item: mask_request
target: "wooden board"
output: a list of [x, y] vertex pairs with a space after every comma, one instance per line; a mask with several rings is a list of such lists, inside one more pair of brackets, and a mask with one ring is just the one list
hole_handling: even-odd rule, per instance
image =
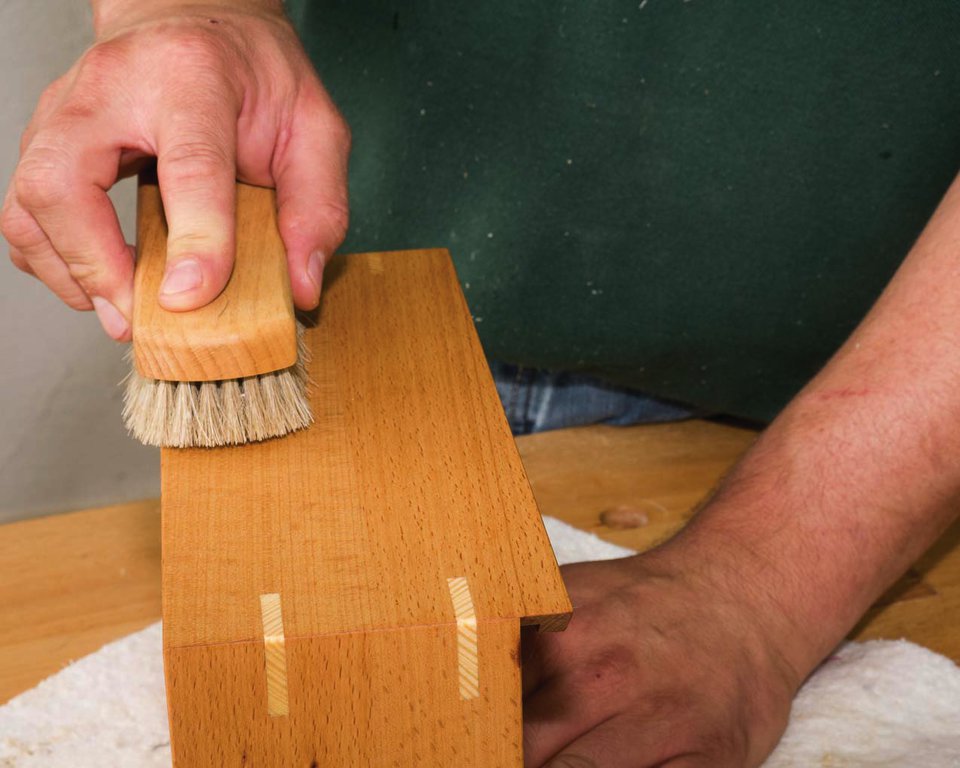
[[106, 643], [144, 627], [160, 618], [160, 529], [159, 500], [150, 500], [0, 525], [0, 703], [31, 687], [71, 662], [100, 648]]
[[[243, 754], [269, 754], [274, 764], [286, 764], [307, 751], [319, 762], [342, 729], [352, 729], [351, 749], [338, 755], [343, 764], [352, 764], [360, 745], [376, 740], [387, 760], [411, 748], [421, 751], [429, 764], [453, 759], [435, 723], [462, 722], [464, 707], [470, 706], [468, 742], [457, 742], [461, 754], [488, 753], [488, 745], [503, 737], [506, 717], [514, 734], [520, 733], [520, 695], [516, 656], [520, 622], [560, 630], [570, 614], [569, 601], [448, 255], [442, 250], [340, 257], [328, 267], [322, 315], [307, 335], [314, 426], [279, 440], [222, 449], [163, 450], [162, 469], [164, 642], [174, 755], [178, 766], [208, 765], [213, 753], [218, 763], [239, 764]], [[281, 726], [269, 716], [266, 691], [243, 683], [263, 674], [272, 650], [284, 666], [285, 721]], [[326, 659], [356, 633], [366, 638], [365, 664], [335, 673], [300, 661], [315, 656]], [[343, 719], [360, 704], [393, 713], [395, 725], [384, 735]], [[471, 598], [470, 619], [457, 620], [450, 579], [465, 579]], [[479, 682], [473, 698], [461, 696], [461, 671], [479, 663]], [[262, 596], [281, 604], [282, 621], [268, 631]], [[479, 638], [465, 667], [458, 642], [467, 631]], [[505, 697], [499, 675], [510, 664], [517, 689]], [[400, 667], [401, 677], [381, 676], [389, 661]], [[491, 753], [490, 761], [471, 765], [510, 765]], [[224, 693], [227, 689], [244, 692], [239, 700]], [[318, 690], [325, 705], [315, 715]], [[418, 744], [406, 743], [417, 726]], [[506, 619], [516, 632], [499, 629]]]
[[141, 175], [138, 191], [137, 224], [137, 261], [133, 318], [133, 351], [138, 370], [145, 378], [178, 381], [206, 381], [245, 377], [278, 370], [293, 365], [297, 359], [296, 330], [286, 255], [276, 224], [276, 195], [274, 190], [238, 183], [236, 189], [236, 242], [234, 266], [227, 286], [216, 298], [202, 308], [186, 312], [169, 312], [159, 305], [159, 294], [166, 267], [168, 230], [155, 173]]
[[[217, 647], [193, 646], [168, 651], [168, 685], [175, 692], [191, 687], [189, 696], [210, 698], [214, 706], [195, 706], [174, 714], [176, 764], [192, 766], [482, 766], [501, 767], [522, 765], [522, 723], [520, 715], [519, 630], [516, 619], [485, 622], [479, 636], [490, 648], [482, 657], [481, 696], [463, 701], [459, 695], [456, 666], [449, 662], [457, 656], [457, 634], [442, 624], [373, 632], [342, 633], [299, 639], [287, 643], [290, 710], [284, 717], [269, 717], [261, 647], [250, 642]], [[228, 743], [210, 736], [219, 733], [233, 736]], [[208, 689], [191, 688], [199, 681], [210, 682]], [[213, 675], [210, 666], [230, 674]]]
[[[72, 661], [160, 618], [159, 499], [0, 525], [0, 704], [31, 687]], [[623, 546], [642, 549], [658, 539], [674, 519], [677, 525], [752, 440], [754, 434], [698, 420], [678, 423], [627, 428], [589, 427], [522, 437], [516, 440], [541, 511]], [[960, 661], [960, 522], [952, 527], [856, 630], [855, 639], [904, 637]], [[616, 532], [602, 525], [598, 515], [607, 508], [641, 502], [666, 508], [662, 517], [651, 515], [651, 526]]]
[[[674, 536], [693, 514], [697, 505], [755, 440], [758, 432], [705, 421], [687, 421], [630, 428], [596, 426], [562, 430], [519, 437], [516, 441], [542, 513], [555, 516], [614, 543], [642, 552]], [[600, 518], [606, 511], [623, 506], [645, 514], [648, 524], [625, 531], [606, 527]]]

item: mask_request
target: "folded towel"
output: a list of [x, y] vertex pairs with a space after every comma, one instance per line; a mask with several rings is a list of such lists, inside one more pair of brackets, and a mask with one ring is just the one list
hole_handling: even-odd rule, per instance
[[[764, 768], [831, 766], [954, 768], [960, 765], [960, 669], [952, 661], [904, 640], [845, 644], [809, 679], [795, 700], [788, 730]], [[107, 645], [0, 707], [0, 768], [169, 768], [171, 760], [164, 694], [160, 623]], [[621, 557], [632, 553], [557, 520], [545, 518], [546, 527], [560, 563]]]

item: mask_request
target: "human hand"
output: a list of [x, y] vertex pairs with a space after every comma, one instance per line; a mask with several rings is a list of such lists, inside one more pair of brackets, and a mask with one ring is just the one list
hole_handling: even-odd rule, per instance
[[682, 548], [618, 560], [564, 566], [563, 573], [575, 610], [567, 631], [534, 635], [524, 650], [525, 765], [529, 768], [638, 768], [645, 765], [696, 768], [759, 765], [775, 746], [786, 726], [790, 705], [801, 679], [785, 662], [750, 603], [705, 574], [704, 563], [684, 562]]
[[277, 188], [279, 229], [286, 248], [295, 305], [306, 310], [318, 304], [324, 264], [344, 238], [348, 222], [347, 171], [350, 132], [319, 80], [278, 3], [214, 1], [203, 5], [163, 0], [117, 4], [114, 15], [97, 14], [97, 42], [44, 93], [21, 142], [21, 156], [0, 213], [0, 230], [9, 242], [14, 265], [40, 279], [68, 305], [79, 310], [95, 309], [106, 332], [117, 340], [130, 340], [133, 284], [133, 250], [125, 242], [106, 190], [150, 156], [157, 156], [159, 182], [169, 226], [167, 269], [159, 301], [168, 310], [189, 310], [207, 304], [223, 290], [232, 269], [235, 237], [235, 180]]

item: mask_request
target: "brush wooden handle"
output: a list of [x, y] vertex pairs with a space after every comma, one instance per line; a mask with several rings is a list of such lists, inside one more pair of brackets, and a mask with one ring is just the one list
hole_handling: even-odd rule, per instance
[[133, 346], [135, 366], [145, 378], [174, 381], [205, 381], [241, 378], [279, 370], [295, 364], [297, 357], [296, 327], [285, 250], [277, 228], [275, 194], [273, 190], [237, 183], [236, 262], [226, 288], [212, 303], [194, 311], [174, 312], [163, 309], [157, 300], [166, 262], [167, 228], [157, 178], [143, 174], [138, 187], [137, 258], [133, 320]]

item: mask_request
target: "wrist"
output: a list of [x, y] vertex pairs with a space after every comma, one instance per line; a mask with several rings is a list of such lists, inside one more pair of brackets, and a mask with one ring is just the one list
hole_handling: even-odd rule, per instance
[[797, 638], [770, 608], [768, 599], [745, 576], [743, 571], [731, 567], [727, 559], [711, 556], [724, 545], [716, 540], [696, 541], [682, 535], [659, 547], [623, 562], [632, 577], [632, 583], [624, 588], [632, 597], [633, 610], [640, 616], [669, 604], [680, 609], [675, 622], [661, 616], [660, 634], [670, 641], [686, 627], [702, 639], [703, 656], [697, 660], [687, 659], [690, 664], [705, 669], [716, 668], [716, 682], [733, 677], [743, 681], [741, 692], [750, 694], [739, 703], [757, 723], [769, 718], [783, 705], [787, 706], [816, 662], [805, 665], [795, 647]]
[[776, 556], [755, 541], [752, 534], [739, 530], [739, 520], [729, 525], [721, 502], [707, 507], [701, 513], [702, 517], [665, 546], [665, 556], [682, 564], [694, 586], [716, 604], [718, 610], [750, 637], [779, 670], [782, 677], [797, 688], [833, 648], [842, 640], [849, 628], [847, 617], [830, 609], [836, 602], [833, 585], [810, 578], [803, 565], [796, 562], [791, 555]]
[[212, 17], [219, 12], [239, 12], [247, 14], [255, 14], [285, 19], [282, 0], [208, 0], [201, 2], [193, 2], [187, 0], [91, 0], [95, 37], [99, 40], [112, 36], [122, 29], [144, 21], [176, 15], [208, 15]]

